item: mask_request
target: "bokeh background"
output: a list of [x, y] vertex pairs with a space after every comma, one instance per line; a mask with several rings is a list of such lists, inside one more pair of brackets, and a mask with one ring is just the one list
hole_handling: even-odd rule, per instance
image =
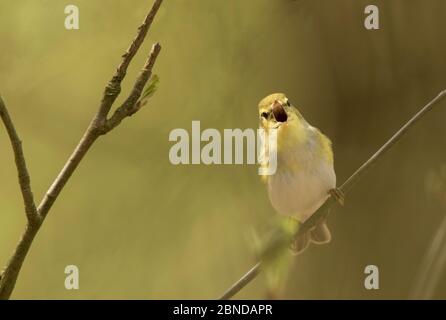
[[[176, 127], [190, 129], [192, 120], [200, 120], [203, 128], [257, 128], [257, 102], [269, 93], [283, 91], [311, 123], [319, 128], [333, 140], [338, 181], [342, 182], [427, 101], [446, 87], [446, 2], [442, 0], [372, 1], [380, 10], [380, 30], [369, 31], [364, 28], [364, 9], [371, 1], [349, 0], [243, 0], [169, 0], [163, 4], [146, 41], [128, 72], [120, 101], [125, 97], [155, 40], [164, 46], [154, 71], [162, 78], [157, 92], [145, 109], [97, 142], [65, 188], [36, 239], [23, 268], [12, 298], [117, 299], [216, 298], [255, 262], [249, 233], [263, 231], [275, 215], [254, 165], [198, 165], [173, 166], [168, 160], [169, 132]], [[0, 89], [24, 142], [36, 200], [40, 199], [70, 154], [96, 110], [104, 88], [153, 1], [147, 0], [78, 0], [67, 2], [52, 0], [0, 1]], [[446, 103], [441, 104], [421, 122], [366, 175], [348, 196], [345, 207], [332, 212], [329, 221], [333, 234], [332, 244], [312, 247], [295, 260], [282, 297], [289, 299], [389, 299], [410, 297], [432, 238], [445, 215]], [[25, 221], [10, 144], [2, 128], [0, 138], [0, 264], [6, 263], [24, 227]], [[80, 31], [67, 31], [64, 27], [64, 6], [75, 3], [80, 8]], [[64, 268], [71, 263], [80, 268], [80, 291], [64, 290]], [[380, 290], [364, 290], [364, 268], [371, 263], [380, 269]], [[267, 285], [262, 275], [236, 297], [241, 298], [264, 298]], [[433, 298], [446, 298], [446, 280], [440, 271]]]

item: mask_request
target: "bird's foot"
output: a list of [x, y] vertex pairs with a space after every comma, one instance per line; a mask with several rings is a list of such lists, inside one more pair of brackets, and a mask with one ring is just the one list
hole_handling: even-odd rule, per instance
[[330, 196], [331, 196], [342, 206], [344, 206], [344, 201], [345, 197], [343, 191], [338, 188], [334, 188], [329, 191]]

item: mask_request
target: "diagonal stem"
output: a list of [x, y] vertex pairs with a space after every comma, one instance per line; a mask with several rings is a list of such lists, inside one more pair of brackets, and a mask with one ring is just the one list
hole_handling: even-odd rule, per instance
[[153, 67], [156, 60], [160, 52], [161, 48], [160, 44], [156, 42], [152, 47], [151, 51], [147, 60], [136, 81], [132, 90], [128, 97], [125, 101], [114, 113], [105, 123], [105, 133], [111, 130], [115, 127], [119, 125], [123, 119], [132, 115], [139, 110], [138, 103], [137, 103], [147, 82], [151, 76]]
[[80, 163], [99, 136], [99, 128], [96, 128], [93, 121], [87, 129], [84, 135], [68, 160], [46, 193], [38, 208], [38, 213], [42, 220], [45, 219], [49, 211], [73, 173], [79, 165]]
[[140, 25], [136, 36], [127, 50], [122, 56], [122, 60], [115, 72], [111, 80], [106, 86], [101, 104], [98, 112], [97, 119], [104, 123], [114, 102], [118, 96], [121, 90], [121, 83], [125, 76], [129, 65], [144, 41], [145, 38], [160, 7], [163, 1], [164, 0], [156, 0], [153, 5], [150, 11], [145, 18], [142, 24]]
[[22, 143], [18, 135], [12, 120], [10, 116], [3, 100], [0, 95], [0, 116], [3, 122], [9, 137], [12, 146], [16, 164], [18, 175], [18, 179], [25, 207], [25, 211], [28, 221], [33, 222], [37, 222], [38, 218], [37, 212], [30, 183], [30, 178], [26, 164], [26, 162], [22, 147]]

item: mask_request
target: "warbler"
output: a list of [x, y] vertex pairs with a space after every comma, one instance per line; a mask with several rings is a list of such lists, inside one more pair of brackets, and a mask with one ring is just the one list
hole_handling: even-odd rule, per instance
[[[266, 183], [270, 201], [272, 205], [279, 214], [297, 219], [299, 223], [305, 222], [327, 199], [331, 195], [343, 204], [343, 195], [336, 187], [336, 176], [334, 168], [334, 161], [331, 140], [318, 129], [309, 124], [283, 93], [274, 93], [261, 100], [258, 107], [260, 122], [260, 127], [267, 135], [271, 133], [271, 129], [276, 129], [277, 139], [276, 147], [277, 167], [275, 174], [262, 176]], [[327, 226], [326, 219], [316, 222], [316, 226], [307, 232], [297, 237], [292, 246], [295, 253], [300, 253], [312, 242], [318, 244], [328, 243], [331, 239], [331, 234]], [[267, 148], [267, 144], [263, 144], [261, 148]], [[261, 150], [263, 153], [272, 151]]]

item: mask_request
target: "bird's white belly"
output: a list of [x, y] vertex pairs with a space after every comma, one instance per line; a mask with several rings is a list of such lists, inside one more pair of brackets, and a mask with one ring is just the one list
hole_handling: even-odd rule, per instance
[[329, 190], [335, 188], [336, 184], [336, 177], [332, 163], [321, 161], [316, 161], [319, 163], [309, 163], [305, 169], [301, 170], [290, 170], [284, 167], [268, 178], [268, 191], [271, 202], [273, 206], [281, 215], [292, 216], [303, 222], [311, 216], [325, 201], [328, 198]]

